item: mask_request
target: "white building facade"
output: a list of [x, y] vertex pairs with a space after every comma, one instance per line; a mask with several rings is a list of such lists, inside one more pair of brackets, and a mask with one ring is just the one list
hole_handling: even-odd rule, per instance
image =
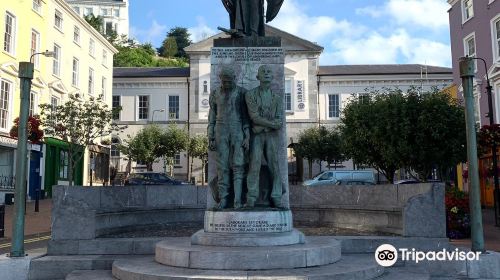
[[66, 0], [76, 13], [80, 15], [81, 17], [92, 14], [96, 16], [101, 16], [103, 19], [103, 29], [106, 34], [112, 30], [116, 31], [118, 35], [126, 35], [128, 38], [129, 32], [129, 5], [128, 0]]
[[[442, 89], [452, 83], [452, 69], [419, 65], [370, 65], [348, 66], [318, 66], [323, 47], [267, 25], [266, 35], [282, 37], [282, 45], [285, 50], [285, 105], [287, 117], [288, 145], [298, 141], [298, 134], [305, 129], [322, 124], [334, 126], [339, 123], [342, 110], [351, 95], [364, 93], [366, 88], [381, 89], [385, 87], [398, 87], [404, 90], [410, 86], [420, 87], [425, 91], [434, 86]], [[210, 52], [214, 38], [225, 37], [223, 33], [186, 47], [186, 51], [190, 57], [190, 67], [167, 69], [115, 68], [113, 91], [114, 106], [122, 106], [122, 113], [117, 123], [129, 125], [128, 131], [117, 136], [115, 142], [126, 139], [127, 134], [132, 135], [149, 123], [166, 125], [170, 122], [169, 114], [173, 112], [169, 107], [170, 95], [179, 96], [179, 119], [173, 121], [189, 130], [191, 136], [207, 133], [208, 115], [209, 110], [208, 99], [210, 91]], [[196, 159], [193, 174], [188, 174], [189, 159], [187, 154], [181, 153], [175, 175], [183, 180], [192, 177], [201, 178], [201, 169]], [[113, 148], [112, 161], [119, 161], [120, 171], [124, 172], [137, 170], [144, 167], [134, 168], [134, 162], [126, 169], [128, 162]], [[294, 174], [303, 167], [301, 163], [297, 164], [289, 151], [289, 173]], [[148, 100], [147, 117], [138, 118], [139, 111], [145, 111], [139, 99]], [[163, 163], [154, 164], [154, 171], [163, 171]], [[313, 173], [320, 170], [319, 165], [315, 165]], [[352, 164], [346, 163], [344, 168], [352, 168]], [[305, 166], [304, 174], [308, 174], [307, 163]], [[150, 96], [145, 99], [140, 96]]]

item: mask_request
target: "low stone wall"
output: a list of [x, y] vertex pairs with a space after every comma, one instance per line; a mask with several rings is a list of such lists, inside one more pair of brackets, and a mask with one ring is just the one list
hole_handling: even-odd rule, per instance
[[[444, 198], [444, 184], [416, 184], [410, 185], [343, 186], [308, 187], [292, 186], [290, 199], [295, 226], [327, 226], [401, 235], [408, 237], [446, 237]], [[136, 186], [114, 187], [83, 187], [55, 186], [53, 190], [52, 240], [89, 240], [105, 235], [153, 225], [184, 223], [203, 223], [204, 212], [206, 208], [207, 187], [184, 185], [182, 186]]]
[[292, 186], [290, 199], [296, 225], [311, 226], [328, 226], [402, 235], [408, 237], [446, 237], [446, 229], [444, 197], [445, 193], [444, 184], [437, 183], [426, 184], [390, 185], [360, 186], [328, 186], [314, 187]]
[[102, 187], [54, 186], [53, 191], [52, 230], [52, 240], [82, 240], [93, 239], [103, 235], [138, 227], [159, 224], [169, 224], [178, 222], [189, 223], [198, 223], [202, 224], [204, 212], [206, 208], [206, 187], [184, 185], [182, 186], [135, 186], [113, 187]]

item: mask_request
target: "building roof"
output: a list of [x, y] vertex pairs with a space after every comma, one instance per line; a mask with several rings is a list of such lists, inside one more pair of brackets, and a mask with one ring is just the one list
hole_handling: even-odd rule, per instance
[[[286, 52], [306, 52], [321, 53], [324, 48], [317, 44], [306, 40], [272, 26], [266, 24], [265, 28], [266, 36], [275, 37], [280, 37], [282, 40], [282, 45]], [[210, 37], [200, 41], [192, 44], [184, 49], [189, 54], [197, 53], [202, 52], [209, 53], [214, 44], [214, 39], [221, 38], [226, 38], [231, 37], [224, 32], [220, 32]]]
[[452, 69], [447, 67], [431, 66], [419, 64], [385, 64], [381, 65], [346, 65], [324, 66], [319, 66], [319, 76], [340, 76], [363, 75], [388, 75], [392, 74], [396, 75], [413, 74], [419, 74], [423, 73], [432, 74], [452, 74]]
[[147, 67], [149, 68], [141, 67], [115, 67], [113, 71], [113, 77], [118, 78], [144, 78], [167, 77], [190, 77], [190, 69], [187, 67], [174, 67], [170, 68], [160, 67]]

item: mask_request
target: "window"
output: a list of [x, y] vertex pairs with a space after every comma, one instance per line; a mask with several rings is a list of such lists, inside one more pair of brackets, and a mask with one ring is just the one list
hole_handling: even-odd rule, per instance
[[88, 86], [88, 92], [89, 94], [93, 94], [94, 92], [94, 70], [91, 68], [89, 68]]
[[58, 98], [54, 96], [52, 96], [51, 99], [51, 108], [53, 111], [56, 110], [56, 109], [59, 104], [59, 98]]
[[[465, 56], [472, 57], [476, 57], [476, 49], [475, 38], [474, 34], [471, 34], [464, 39], [464, 46]], [[474, 60], [475, 64], [475, 71], [477, 71], [477, 60]]]
[[95, 55], [95, 41], [92, 39], [90, 39], [89, 44], [89, 53], [93, 58]]
[[181, 157], [180, 153], [176, 153], [178, 154], [175, 154], [173, 160], [173, 164], [177, 166], [181, 165]]
[[73, 9], [75, 12], [76, 13], [79, 15], [80, 15], [80, 8], [75, 6], [74, 8], [73, 6]]
[[112, 97], [112, 102], [113, 116], [113, 120], [119, 120], [120, 118], [121, 99], [121, 96], [115, 95], [113, 96]]
[[106, 22], [105, 25], [105, 34], [109, 36], [111, 36], [113, 33], [113, 23], [111, 22]]
[[500, 18], [497, 18], [493, 23], [492, 31], [493, 33], [492, 35], [494, 47], [494, 56], [495, 60], [499, 60], [500, 58]]
[[118, 148], [118, 146], [120, 143], [119, 139], [115, 138], [112, 138], [111, 150], [110, 153], [111, 157], [120, 157], [120, 152]]
[[[39, 52], [40, 38], [40, 34], [36, 31], [32, 29], [31, 35], [31, 39], [30, 56], [35, 54]], [[34, 57], [33, 55], [33, 60], [35, 68], [38, 69], [39, 67], [39, 56], [35, 55]]]
[[358, 95], [358, 100], [362, 103], [366, 103], [370, 101], [370, 97], [369, 94], [365, 93], [361, 93], [359, 94]]
[[285, 81], [285, 96], [284, 94], [285, 100], [285, 111], [289, 112], [293, 111], [292, 104], [292, 80], [288, 79], [286, 80]]
[[11, 14], [7, 12], [5, 17], [5, 21], [4, 42], [4, 51], [5, 51], [11, 54], [14, 54], [15, 48], [14, 46], [15, 40], [16, 18]]
[[33, 0], [32, 9], [36, 12], [40, 14], [41, 12], [41, 0]]
[[138, 96], [138, 119], [141, 120], [148, 120], [149, 110], [149, 96]]
[[102, 65], [107, 66], [107, 51], [105, 50], [103, 50], [102, 57]]
[[78, 87], [79, 83], [79, 61], [78, 59], [74, 57], [73, 59], [72, 72], [72, 84], [74, 87]]
[[462, 2], [462, 6], [463, 22], [465, 22], [474, 16], [473, 4], [473, 0], [463, 0]]
[[115, 17], [119, 17], [120, 15], [120, 10], [118, 9], [114, 9], [114, 15]]
[[107, 8], [101, 8], [101, 16], [108, 16], [109, 14], [109, 9]]
[[62, 31], [63, 25], [63, 16], [61, 12], [57, 10], [55, 12], [55, 19], [54, 24], [56, 28]]
[[168, 106], [169, 110], [169, 119], [179, 119], [179, 96], [169, 96], [169, 102]]
[[86, 8], [85, 9], [85, 16], [92, 15], [93, 13], [93, 9], [92, 7], [88, 7]]
[[328, 96], [328, 117], [331, 118], [339, 118], [340, 116], [340, 108], [339, 95], [337, 94], [331, 94], [329, 95]]
[[30, 92], [30, 101], [29, 116], [34, 116], [36, 113], [36, 111], [35, 111], [37, 107], [36, 105], [37, 100], [36, 96], [36, 92], [32, 92], [34, 91]]
[[79, 27], [75, 26], [74, 27], [73, 41], [78, 44], [80, 44], [80, 31]]
[[12, 87], [12, 83], [5, 80], [1, 80], [0, 91], [0, 128], [3, 129], [7, 129], [10, 124], [9, 119], [10, 93], [11, 95]]
[[203, 83], [203, 92], [204, 94], [208, 94], [208, 83], [209, 82], [205, 81]]
[[60, 67], [61, 51], [61, 47], [56, 44], [54, 44], [54, 48], [53, 65], [53, 74], [57, 76], [61, 75], [60, 74]]
[[69, 153], [70, 152], [61, 150], [60, 153], [60, 158], [59, 175], [59, 179], [68, 179], [69, 163]]
[[101, 82], [101, 89], [102, 99], [105, 100], [106, 100], [106, 87], [107, 81], [106, 77], [102, 77]]

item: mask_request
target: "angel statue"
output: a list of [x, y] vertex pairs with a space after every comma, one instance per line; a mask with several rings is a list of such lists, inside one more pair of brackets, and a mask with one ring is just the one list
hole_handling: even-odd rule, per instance
[[219, 29], [229, 34], [233, 37], [258, 36], [265, 36], [265, 24], [273, 20], [277, 15], [284, 1], [285, 0], [267, 0], [267, 9], [264, 13], [264, 0], [222, 0], [222, 2], [229, 14], [230, 18], [230, 30], [219, 27]]

